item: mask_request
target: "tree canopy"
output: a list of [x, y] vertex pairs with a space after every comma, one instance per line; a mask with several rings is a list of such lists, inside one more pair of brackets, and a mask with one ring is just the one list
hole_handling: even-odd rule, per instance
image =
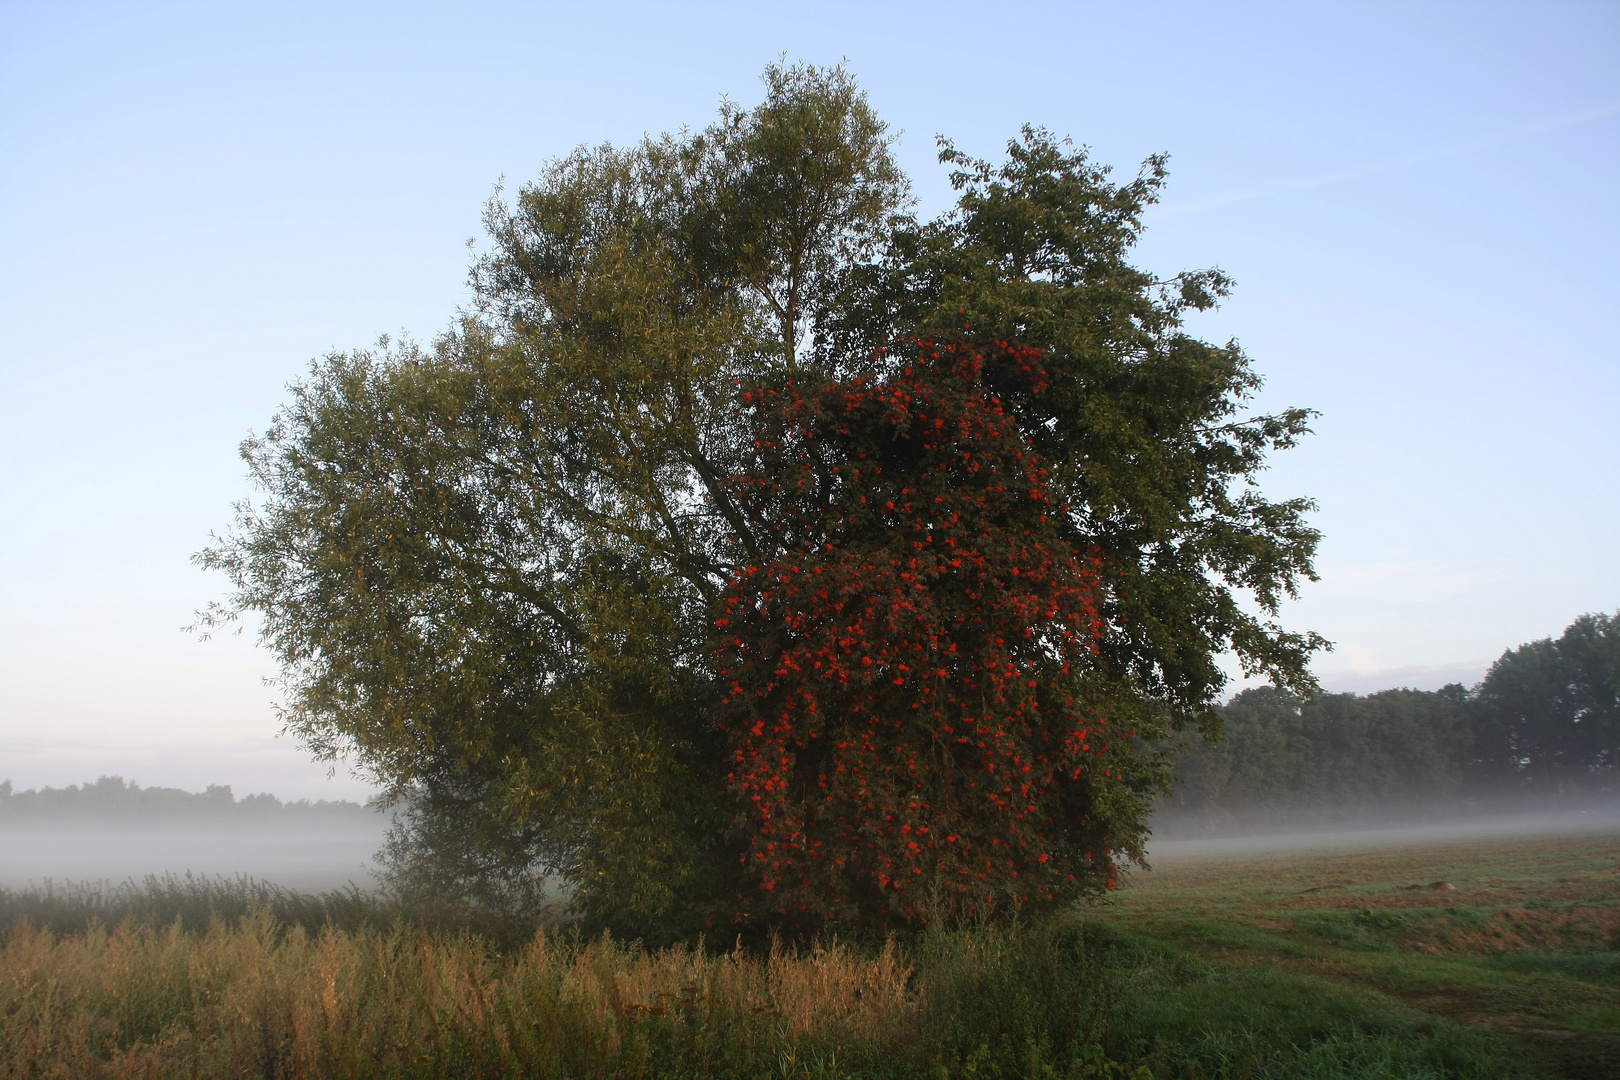
[[1548, 787], [1580, 782], [1603, 766], [1620, 771], [1620, 614], [1589, 613], [1573, 621], [1557, 639], [1543, 638], [1503, 652], [1467, 701], [1474, 719], [1476, 760], [1492, 777]]
[[[1305, 433], [1309, 413], [1244, 414], [1259, 379], [1239, 347], [1200, 342], [1182, 324], [1231, 288], [1218, 270], [1155, 278], [1127, 261], [1166, 173], [1160, 157], [1125, 184], [1044, 130], [1026, 127], [997, 166], [941, 145], [960, 199], [942, 218], [917, 220], [886, 128], [845, 70], [772, 66], [763, 102], [696, 131], [574, 152], [486, 212], [489, 243], [470, 276], [475, 303], [430, 344], [390, 343], [324, 357], [244, 454], [262, 497], [198, 557], [234, 585], [207, 627], [253, 611], [284, 672], [287, 727], [320, 755], [349, 754], [411, 809], [393, 851], [407, 877], [507, 901], [547, 874], [565, 878], [590, 918], [640, 934], [665, 935], [708, 923], [898, 923], [1059, 902], [1108, 885], [1118, 861], [1139, 856], [1152, 794], [1168, 776], [1154, 743], [1172, 728], [1216, 725], [1223, 651], [1284, 687], [1309, 692], [1308, 658], [1324, 642], [1277, 625], [1279, 603], [1314, 573], [1308, 500], [1268, 501], [1254, 484], [1267, 456]], [[792, 867], [770, 865], [785, 837], [803, 840]]]

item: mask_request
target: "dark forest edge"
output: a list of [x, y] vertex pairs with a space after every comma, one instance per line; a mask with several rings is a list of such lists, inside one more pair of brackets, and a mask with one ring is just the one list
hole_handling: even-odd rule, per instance
[[1220, 742], [1188, 741], [1174, 756], [1178, 783], [1154, 816], [1155, 834], [1171, 837], [1247, 829], [1328, 827], [1338, 824], [1395, 823], [1416, 815], [1457, 817], [1502, 810], [1549, 810], [1613, 804], [1620, 781], [1620, 615], [1581, 615], [1557, 639], [1547, 638], [1507, 650], [1474, 688], [1451, 684], [1435, 692], [1396, 688], [1369, 695], [1322, 694], [1308, 700], [1267, 686], [1243, 691], [1222, 708], [1224, 737]]
[[204, 791], [195, 793], [168, 787], [143, 787], [120, 776], [103, 776], [95, 781], [58, 788], [15, 790], [10, 780], [0, 781], [0, 822], [49, 822], [67, 820], [119, 821], [195, 821], [212, 823], [287, 822], [331, 818], [357, 819], [371, 813], [364, 805], [344, 800], [284, 801], [264, 792], [236, 798], [230, 785], [209, 785]]

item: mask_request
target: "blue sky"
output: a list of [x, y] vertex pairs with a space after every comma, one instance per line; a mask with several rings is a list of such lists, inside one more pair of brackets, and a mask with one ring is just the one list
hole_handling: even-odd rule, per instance
[[1315, 436], [1266, 474], [1269, 494], [1318, 498], [1322, 578], [1285, 617], [1338, 643], [1316, 668], [1330, 689], [1475, 681], [1501, 649], [1557, 632], [1580, 612], [1620, 609], [1620, 350], [1614, 339], [1620, 279], [1620, 7], [1612, 3], [540, 5], [12, 3], [0, 7], [0, 665], [0, 773], [23, 786], [72, 783], [106, 772], [194, 788], [221, 782], [296, 798], [361, 794], [359, 782], [312, 765], [277, 729], [272, 663], [246, 638], [198, 642], [180, 630], [223, 587], [187, 561], [248, 491], [235, 447], [249, 429], [262, 428], [311, 358], [400, 331], [431, 337], [466, 298], [467, 242], [499, 177], [517, 185], [573, 146], [709, 122], [723, 94], [748, 105], [770, 60], [847, 61], [892, 126], [924, 213], [949, 203], [934, 135], [989, 157], [1026, 121], [1069, 135], [1128, 177], [1150, 152], [1170, 153], [1172, 180], [1139, 251], [1154, 271], [1219, 264], [1239, 281], [1235, 297], [1195, 329], [1242, 342], [1268, 381], [1257, 408], [1300, 403], [1323, 411]]

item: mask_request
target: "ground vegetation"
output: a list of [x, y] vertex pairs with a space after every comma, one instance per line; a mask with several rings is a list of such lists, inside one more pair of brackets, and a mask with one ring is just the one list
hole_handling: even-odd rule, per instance
[[1059, 918], [897, 934], [869, 943], [810, 942], [754, 949], [721, 943], [653, 948], [555, 925], [469, 931], [454, 914], [410, 910], [362, 893], [305, 896], [243, 882], [156, 881], [119, 890], [0, 895], [0, 1068], [7, 1075], [288, 1077], [634, 1076], [1215, 1078], [1592, 1078], [1612, 1076], [1620, 1054], [1616, 838], [1611, 832], [1374, 848], [1293, 850], [1168, 857], [1127, 876], [1109, 904]]

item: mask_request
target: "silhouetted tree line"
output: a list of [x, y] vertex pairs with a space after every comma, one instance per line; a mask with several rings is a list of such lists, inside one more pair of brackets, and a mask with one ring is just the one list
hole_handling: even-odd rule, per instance
[[142, 787], [119, 776], [104, 776], [92, 783], [14, 792], [11, 780], [0, 782], [0, 821], [81, 819], [152, 820], [284, 820], [316, 816], [352, 816], [368, 812], [363, 805], [349, 801], [305, 800], [282, 802], [269, 792], [236, 798], [230, 785], [209, 785], [204, 792], [194, 793], [175, 788]]
[[1309, 701], [1270, 686], [1243, 691], [1223, 708], [1224, 739], [1217, 743], [1191, 741], [1175, 754], [1175, 793], [1162, 801], [1156, 820], [1158, 831], [1317, 822], [1351, 814], [1363, 818], [1396, 818], [1419, 806], [1463, 811], [1503, 805], [1552, 805], [1620, 792], [1620, 613], [1578, 617], [1561, 635], [1506, 650], [1474, 688], [1455, 683], [1433, 692], [1397, 688], [1368, 695], [1322, 693]]

